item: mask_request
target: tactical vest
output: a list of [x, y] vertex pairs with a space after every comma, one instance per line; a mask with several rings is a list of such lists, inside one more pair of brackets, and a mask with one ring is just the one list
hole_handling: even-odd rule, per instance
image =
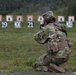
[[[42, 28], [42, 29], [34, 35], [34, 38], [38, 43], [43, 44], [47, 42], [49, 38], [50, 39], [55, 39], [56, 38], [58, 34], [62, 36], [61, 37], [65, 38], [67, 36], [65, 34], [57, 29], [56, 26], [55, 27], [53, 23], [51, 23], [43, 27]], [[63, 34], [64, 34], [64, 35], [63, 36]]]

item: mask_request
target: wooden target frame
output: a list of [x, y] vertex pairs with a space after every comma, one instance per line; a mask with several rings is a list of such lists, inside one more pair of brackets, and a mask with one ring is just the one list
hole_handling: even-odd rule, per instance
[[6, 15], [6, 21], [11, 21], [9, 22], [13, 21], [13, 15]]
[[23, 21], [23, 16], [22, 15], [18, 15], [16, 18], [17, 21]]
[[33, 21], [34, 19], [33, 20], [33, 15], [27, 15], [27, 21]]

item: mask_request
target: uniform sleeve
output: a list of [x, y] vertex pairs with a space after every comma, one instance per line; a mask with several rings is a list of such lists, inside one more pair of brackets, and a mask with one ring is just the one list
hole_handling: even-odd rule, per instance
[[34, 39], [40, 44], [44, 44], [47, 39], [47, 38], [49, 35], [49, 34], [46, 28], [45, 27], [41, 27], [43, 28], [34, 35]]

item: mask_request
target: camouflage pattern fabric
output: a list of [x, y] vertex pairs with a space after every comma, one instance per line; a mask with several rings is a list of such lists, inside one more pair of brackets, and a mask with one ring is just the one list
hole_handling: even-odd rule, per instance
[[50, 63], [55, 63], [53, 64], [59, 65], [67, 61], [71, 52], [70, 47], [69, 49], [68, 43], [66, 39], [66, 34], [58, 29], [53, 23], [51, 23], [47, 25], [43, 27], [42, 26], [42, 30], [35, 34], [34, 37], [37, 42], [41, 44], [45, 44], [46, 42], [47, 46], [47, 53], [42, 55], [43, 56], [40, 56], [36, 63], [33, 65], [36, 70], [41, 70], [48, 71], [48, 67]]
[[50, 23], [50, 24], [43, 27], [42, 26], [42, 30], [41, 30], [34, 35], [34, 38], [38, 43], [43, 44], [49, 39], [49, 38], [53, 40], [53, 39], [57, 39], [56, 38], [59, 34], [59, 37], [61, 37], [65, 39], [66, 37], [65, 33], [62, 32], [58, 30], [56, 26], [55, 27], [53, 23]]

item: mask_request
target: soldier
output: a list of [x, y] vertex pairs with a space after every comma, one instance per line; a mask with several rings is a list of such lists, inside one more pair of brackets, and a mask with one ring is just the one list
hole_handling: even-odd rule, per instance
[[61, 67], [60, 68], [60, 64], [62, 64], [66, 62], [69, 58], [69, 56], [71, 52], [70, 47], [71, 49], [71, 45], [72, 43], [68, 40], [67, 39], [67, 33], [64, 25], [60, 24], [61, 23], [56, 23], [56, 19], [52, 11], [49, 11], [43, 14], [44, 22], [44, 24], [46, 25], [42, 26], [41, 30], [34, 35], [34, 39], [40, 44], [46, 44], [47, 46], [47, 53], [42, 55], [43, 56], [40, 56], [38, 60], [33, 64], [33, 68], [37, 70], [38, 71], [48, 71], [52, 72], [53, 71], [63, 73], [61, 72], [65, 72], [65, 69]]

